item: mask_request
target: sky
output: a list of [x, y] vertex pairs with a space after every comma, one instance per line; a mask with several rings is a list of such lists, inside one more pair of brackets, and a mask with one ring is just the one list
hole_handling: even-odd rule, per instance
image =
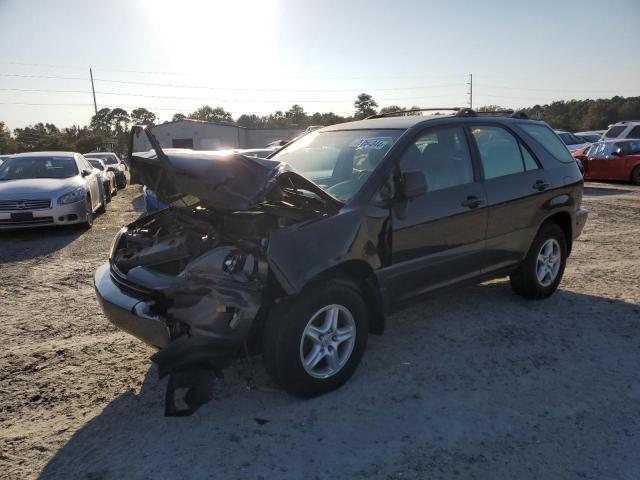
[[243, 113], [266, 114], [299, 103], [308, 113], [332, 111], [342, 115], [352, 114], [355, 97], [362, 92], [370, 93], [381, 107], [390, 105], [430, 107], [469, 106], [469, 74], [473, 74], [473, 106], [493, 104], [515, 108], [561, 100], [640, 95], [640, 0], [543, 0], [527, 1], [487, 0], [297, 0], [55, 0], [0, 0], [0, 119], [12, 129], [39, 122], [55, 123], [58, 127], [88, 124], [94, 112], [89, 71], [92, 67], [98, 107], [149, 108], [164, 122], [178, 112], [187, 114], [203, 105], [222, 106], [236, 117]]

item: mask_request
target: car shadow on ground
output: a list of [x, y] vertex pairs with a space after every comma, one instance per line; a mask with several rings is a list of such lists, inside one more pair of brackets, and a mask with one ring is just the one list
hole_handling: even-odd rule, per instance
[[[385, 335], [370, 338], [368, 349], [356, 374], [343, 388], [318, 398], [303, 400], [288, 395], [270, 385], [259, 359], [240, 360], [228, 370], [217, 391], [217, 398], [188, 418], [163, 418], [164, 383], [158, 380], [155, 368], [150, 368], [139, 393], [125, 392], [76, 432], [45, 467], [40, 478], [458, 478], [631, 478], [639, 471], [640, 381], [637, 374], [640, 339], [640, 305], [562, 290], [546, 301], [528, 302], [512, 294], [507, 282], [500, 281], [436, 295], [391, 317]], [[247, 388], [249, 382], [261, 387]]]
[[628, 188], [616, 188], [618, 184], [611, 182], [607, 182], [607, 184], [600, 185], [592, 183], [585, 185], [584, 190], [584, 196], [600, 196], [621, 195], [635, 192], [632, 188], [629, 188], [629, 183], [620, 183], [621, 187], [623, 186]]
[[63, 248], [74, 241], [86, 231], [82, 226], [76, 225], [70, 225], [68, 226], [56, 226], [4, 231], [0, 231], [0, 265], [9, 262], [19, 262], [39, 256], [45, 256], [55, 252]]

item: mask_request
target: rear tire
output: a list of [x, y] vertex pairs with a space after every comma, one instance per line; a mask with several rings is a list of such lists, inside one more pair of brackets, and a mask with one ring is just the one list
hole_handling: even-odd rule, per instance
[[510, 275], [510, 281], [513, 291], [517, 294], [528, 299], [542, 299], [550, 296], [555, 292], [562, 278], [566, 263], [567, 255], [567, 241], [563, 230], [556, 223], [550, 223], [542, 226], [535, 238], [525, 259], [515, 272]]
[[263, 359], [267, 372], [285, 391], [301, 397], [313, 397], [338, 388], [350, 378], [359, 364], [366, 346], [369, 327], [366, 307], [358, 288], [346, 279], [334, 278], [307, 289], [292, 300], [273, 306], [265, 323], [263, 338]]
[[634, 168], [631, 174], [631, 182], [635, 185], [640, 185], [640, 165]]

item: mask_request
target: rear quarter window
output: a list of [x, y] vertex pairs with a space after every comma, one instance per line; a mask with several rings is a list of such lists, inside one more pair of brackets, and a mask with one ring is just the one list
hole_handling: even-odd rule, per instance
[[616, 126], [612, 127], [607, 131], [605, 133], [605, 137], [608, 138], [616, 138], [625, 130], [626, 126], [622, 125], [624, 126]]
[[534, 138], [558, 160], [564, 163], [573, 163], [574, 160], [566, 146], [563, 142], [551, 128], [546, 125], [538, 124], [532, 124], [524, 123], [517, 126]]
[[640, 125], [633, 127], [632, 129], [627, 136], [627, 138], [629, 138], [640, 139]]

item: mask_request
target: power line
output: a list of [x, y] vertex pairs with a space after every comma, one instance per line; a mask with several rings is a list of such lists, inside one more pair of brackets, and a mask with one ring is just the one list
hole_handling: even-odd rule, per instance
[[[0, 102], [0, 105], [10, 105], [33, 106], [49, 106], [82, 107], [93, 107], [92, 103], [44, 103], [18, 102]], [[160, 111], [187, 112], [193, 112], [194, 108], [187, 109], [181, 108], [170, 108], [150, 106], [146, 106], [145, 108], [149, 110]], [[226, 111], [231, 114], [258, 114], [262, 115], [274, 113], [273, 111]], [[104, 105], [105, 108], [122, 108], [133, 109], [140, 108], [140, 106], [114, 105]], [[327, 112], [325, 113], [346, 114], [352, 114], [354, 111], [345, 111], [337, 112]]]
[[[376, 75], [339, 77], [333, 76], [285, 76], [277, 78], [307, 79], [328, 80], [345, 80], [368, 79], [385, 79], [408, 78], [442, 78], [442, 76], [414, 74], [408, 74], [406, 75]], [[129, 73], [155, 75], [184, 76], [188, 76], [201, 75], [205, 74], [210, 75], [210, 72], [201, 71], [197, 72], [178, 72], [156, 71], [126, 69], [102, 67], [97, 67], [93, 70], [100, 71], [122, 73]], [[59, 65], [35, 63], [15, 62], [0, 62], [0, 65], [8, 65], [34, 67], [67, 69], [86, 70], [87, 66], [69, 65]]]
[[[380, 88], [338, 89], [269, 89], [251, 88], [245, 87], [241, 88], [235, 87], [215, 87], [199, 85], [192, 85], [174, 84], [117, 80], [95, 78], [93, 80], [108, 83], [154, 86], [172, 88], [183, 88], [196, 89], [217, 90], [240, 91], [273, 92], [284, 92], [307, 93], [315, 92], [319, 93], [340, 92], [349, 92], [353, 93], [367, 91], [384, 91], [413, 90], [437, 88], [444, 88], [464, 85], [466, 83], [434, 85], [427, 85], [408, 87]], [[25, 78], [56, 79], [86, 81], [86, 77], [75, 77], [27, 74], [14, 74], [0, 73], [0, 76], [6, 77]]]
[[[235, 103], [242, 103], [246, 102], [257, 103], [325, 103], [353, 102], [353, 99], [324, 99], [320, 100], [316, 99], [282, 100], [262, 99], [228, 99], [204, 97], [169, 96], [165, 95], [152, 95], [136, 93], [128, 93], [105, 91], [96, 91], [95, 94], [105, 95], [124, 96], [148, 98], [187, 100], [194, 100], [210, 102]], [[33, 92], [50, 93], [67, 93], [92, 94], [92, 90], [72, 90], [38, 89], [6, 88], [0, 88], [0, 91]], [[378, 98], [377, 101], [417, 100], [425, 98], [442, 98], [446, 97], [459, 96], [457, 92], [452, 94], [424, 95], [413, 97]]]
[[535, 91], [544, 92], [613, 92], [619, 90], [613, 89], [609, 89], [605, 90], [599, 89], [545, 89], [534, 88], [514, 87], [496, 85], [482, 84], [477, 84], [475, 85], [490, 88], [497, 88], [507, 90]]

